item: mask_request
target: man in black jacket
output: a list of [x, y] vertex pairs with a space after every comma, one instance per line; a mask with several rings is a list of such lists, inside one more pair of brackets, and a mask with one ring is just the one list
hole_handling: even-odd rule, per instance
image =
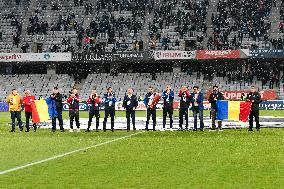
[[[216, 129], [216, 125], [215, 123], [216, 119], [217, 107], [217, 100], [224, 100], [224, 97], [222, 93], [220, 92], [219, 91], [218, 86], [214, 85], [216, 86], [213, 86], [213, 91], [210, 95], [208, 100], [211, 105], [211, 109], [212, 125], [211, 130], [215, 131], [214, 130]], [[218, 127], [221, 132], [222, 130], [222, 121], [220, 120], [218, 120]]]
[[[58, 118], [60, 130], [62, 132], [64, 132], [63, 124], [62, 113], [63, 104], [62, 103], [63, 95], [59, 93], [59, 91], [57, 87], [54, 87], [53, 92], [53, 94], [51, 94], [51, 98], [55, 101], [56, 110], [58, 114], [57, 118]], [[54, 132], [56, 129], [56, 117], [52, 118], [52, 131]]]
[[129, 132], [130, 128], [130, 118], [131, 116], [133, 126], [133, 130], [136, 130], [135, 125], [135, 110], [138, 105], [138, 101], [136, 95], [133, 94], [133, 89], [131, 88], [130, 87], [127, 91], [127, 93], [124, 98], [123, 102], [123, 106], [126, 110], [127, 126], [127, 132]]
[[254, 86], [251, 87], [251, 91], [247, 96], [247, 101], [250, 101], [252, 104], [250, 113], [249, 118], [249, 131], [253, 131], [253, 116], [255, 119], [257, 132], [258, 131], [260, 130], [259, 117], [259, 105], [261, 102], [262, 101], [259, 92], [257, 92]]

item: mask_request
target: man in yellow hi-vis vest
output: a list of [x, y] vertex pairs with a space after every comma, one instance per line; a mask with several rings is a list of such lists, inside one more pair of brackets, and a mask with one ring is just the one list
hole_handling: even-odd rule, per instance
[[21, 132], [23, 129], [21, 117], [21, 111], [22, 99], [20, 95], [18, 93], [16, 89], [13, 89], [11, 93], [7, 98], [6, 100], [9, 106], [9, 110], [11, 114], [12, 126], [12, 130], [9, 132], [15, 132], [15, 120], [17, 117], [18, 124]]

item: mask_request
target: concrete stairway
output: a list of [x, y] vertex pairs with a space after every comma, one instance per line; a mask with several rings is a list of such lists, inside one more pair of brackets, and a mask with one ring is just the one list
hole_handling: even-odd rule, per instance
[[270, 19], [269, 19], [271, 23], [271, 27], [269, 32], [270, 34], [270, 38], [275, 39], [275, 38], [279, 38], [280, 36], [284, 36], [280, 33], [279, 29], [280, 17], [280, 12], [281, 0], [276, 0], [276, 7], [272, 6]]
[[207, 30], [206, 34], [207, 36], [204, 41], [203, 46], [204, 49], [207, 49], [207, 43], [210, 36], [212, 36], [213, 32], [213, 24], [211, 18], [212, 13], [216, 14], [215, 13], [217, 12], [217, 8], [218, 0], [210, 0], [209, 2], [209, 6], [207, 12], [206, 20]]

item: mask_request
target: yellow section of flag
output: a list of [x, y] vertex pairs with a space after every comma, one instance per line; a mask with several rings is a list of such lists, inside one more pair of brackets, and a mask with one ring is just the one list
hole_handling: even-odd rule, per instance
[[240, 107], [240, 101], [229, 101], [228, 104], [228, 120], [232, 120], [239, 121]]
[[40, 120], [40, 122], [43, 122], [48, 121], [49, 117], [48, 111], [48, 107], [46, 101], [44, 100], [35, 100], [35, 104]]

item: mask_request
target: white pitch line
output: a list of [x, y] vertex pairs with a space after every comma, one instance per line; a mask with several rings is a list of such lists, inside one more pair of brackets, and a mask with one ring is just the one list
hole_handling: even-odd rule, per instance
[[108, 141], [101, 143], [82, 148], [68, 152], [54, 156], [41, 160], [33, 162], [23, 165], [8, 169], [0, 172], [0, 176], [1, 175], [12, 172], [29, 167], [35, 165], [50, 161], [63, 157], [79, 152], [90, 149], [90, 148], [94, 148], [111, 143], [115, 142], [116, 141], [125, 139], [142, 133], [146, 131], [141, 131], [143, 132], [139, 132], [128, 135], [121, 137]]

